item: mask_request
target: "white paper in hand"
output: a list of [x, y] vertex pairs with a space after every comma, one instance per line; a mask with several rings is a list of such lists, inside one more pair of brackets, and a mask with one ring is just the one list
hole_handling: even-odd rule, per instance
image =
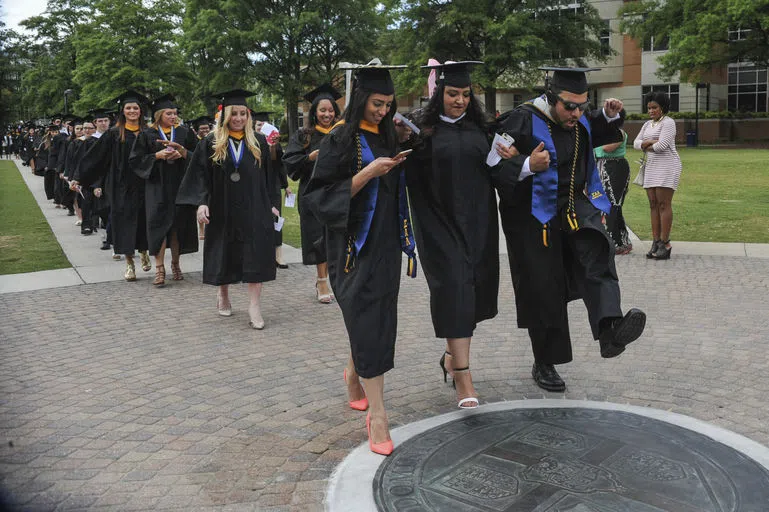
[[508, 148], [514, 144], [515, 140], [510, 136], [506, 134], [501, 134], [495, 133], [495, 136], [493, 140], [491, 145], [491, 149], [488, 155], [486, 160], [486, 164], [491, 167], [495, 166], [500, 162], [502, 158], [497, 151], [496, 148], [497, 143], [501, 144]]
[[285, 201], [283, 206], [291, 208], [295, 207], [296, 201], [296, 194], [294, 193], [287, 192], [285, 196]]
[[285, 218], [279, 216], [276, 222], [274, 222], [274, 227], [275, 231], [282, 231], [283, 226], [285, 221]]
[[260, 131], [265, 137], [269, 138], [269, 137], [273, 132], [277, 132], [279, 130], [275, 126], [267, 122], [265, 122], [262, 126], [260, 130]]
[[414, 134], [420, 134], [420, 130], [415, 124], [410, 121], [404, 116], [398, 112], [392, 117], [395, 119], [400, 121], [411, 129]]

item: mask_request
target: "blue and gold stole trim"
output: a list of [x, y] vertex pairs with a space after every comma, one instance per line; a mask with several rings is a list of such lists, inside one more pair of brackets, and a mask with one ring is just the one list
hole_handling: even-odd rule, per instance
[[[375, 213], [379, 186], [379, 177], [370, 180], [359, 193], [363, 199], [363, 219], [356, 233], [351, 235], [348, 239], [344, 271], [348, 273], [353, 269], [357, 258], [365, 246]], [[406, 190], [405, 170], [402, 170], [399, 177], [398, 191], [399, 201], [398, 208], [401, 249], [408, 256], [407, 274], [414, 279], [417, 273], [416, 248]], [[360, 172], [364, 167], [373, 162], [375, 158], [363, 134], [359, 132], [356, 136], [358, 155], [356, 172]]]
[[[534, 174], [532, 188], [532, 214], [543, 226], [543, 245], [548, 246], [549, 221], [557, 214], [558, 180], [558, 165], [557, 154], [548, 122], [537, 115], [532, 114], [532, 134], [537, 146], [541, 141], [550, 155], [550, 164], [547, 170]], [[587, 170], [587, 197], [594, 206], [606, 214], [610, 211], [611, 205], [604, 191], [596, 165], [590, 140], [591, 128], [587, 118], [583, 115], [580, 119], [580, 123], [586, 128], [588, 135], [588, 140], [585, 145], [588, 157]], [[571, 229], [575, 231], [579, 229], [573, 203], [573, 190], [570, 194], [569, 212], [567, 212], [567, 221]], [[571, 186], [573, 187], [574, 176], [579, 150], [579, 135], [575, 147], [575, 161], [572, 166]]]

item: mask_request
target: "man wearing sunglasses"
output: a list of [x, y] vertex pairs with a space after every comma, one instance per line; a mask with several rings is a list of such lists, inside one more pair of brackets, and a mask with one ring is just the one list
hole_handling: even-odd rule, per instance
[[613, 98], [605, 100], [602, 109], [589, 110], [586, 72], [595, 68], [550, 68], [540, 68], [554, 74], [546, 83], [546, 93], [499, 117], [496, 131], [513, 136], [518, 155], [504, 161], [492, 170], [492, 176], [500, 197], [500, 210], [515, 293], [518, 327], [528, 329], [534, 355], [532, 376], [539, 387], [549, 391], [565, 391], [565, 384], [554, 365], [571, 362], [572, 354], [567, 309], [568, 301], [582, 298], [586, 306], [592, 335], [599, 342], [601, 357], [616, 357], [643, 332], [647, 315], [637, 309], [631, 309], [624, 315], [620, 306], [620, 288], [614, 262], [614, 246], [603, 224], [603, 218], [611, 206], [604, 191], [595, 165], [593, 147], [624, 140], [620, 131], [623, 102]]

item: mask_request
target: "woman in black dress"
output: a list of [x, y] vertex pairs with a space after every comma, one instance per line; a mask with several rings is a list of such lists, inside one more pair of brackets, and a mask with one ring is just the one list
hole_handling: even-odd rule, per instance
[[496, 316], [499, 279], [498, 227], [495, 194], [486, 160], [491, 148], [484, 109], [472, 91], [470, 69], [476, 62], [460, 62], [434, 67], [439, 75], [436, 88], [427, 106], [417, 117], [420, 133], [412, 138], [413, 153], [406, 162], [409, 194], [413, 213], [419, 257], [430, 291], [430, 303], [435, 336], [447, 340], [446, 351], [440, 362], [445, 374], [451, 373], [456, 387], [459, 408], [471, 408], [479, 406], [469, 369], [470, 343], [477, 323]]
[[393, 451], [384, 404], [384, 374], [393, 368], [397, 321], [397, 302], [400, 283], [401, 255], [400, 222], [401, 172], [392, 170], [405, 159], [398, 155], [398, 142], [409, 134], [397, 131], [392, 118], [396, 109], [393, 84], [387, 67], [380, 66], [359, 68], [354, 84], [351, 100], [344, 117], [345, 124], [334, 129], [323, 142], [305, 196], [309, 207], [326, 229], [326, 241], [330, 279], [344, 318], [351, 346], [351, 357], [344, 373], [351, 407], [362, 410], [368, 404], [367, 427], [370, 449], [376, 453], [388, 455]]
[[328, 134], [340, 114], [336, 100], [341, 98], [341, 94], [329, 84], [323, 84], [303, 97], [312, 104], [309, 111], [309, 127], [298, 130], [291, 138], [284, 154], [283, 159], [288, 174], [292, 180], [299, 181], [298, 200], [302, 246], [303, 265], [315, 265], [317, 270], [316, 291], [316, 299], [321, 303], [328, 304], [332, 302], [332, 295], [328, 281], [328, 268], [323, 226], [306, 205], [305, 195], [310, 178], [317, 159], [321, 142]]
[[149, 103], [149, 99], [135, 91], [128, 91], [114, 100], [119, 104], [119, 115], [116, 125], [103, 134], [88, 150], [80, 164], [80, 184], [84, 189], [90, 186], [100, 178], [104, 178], [104, 189], [110, 201], [111, 213], [111, 225], [115, 254], [124, 254], [127, 264], [124, 276], [126, 281], [136, 281], [136, 276], [133, 256], [135, 251], [141, 252], [142, 268], [145, 272], [151, 270], [149, 259], [146, 226], [144, 183], [131, 169], [128, 161], [132, 147], [140, 131], [145, 127], [144, 118], [145, 108]]
[[194, 227], [196, 211], [189, 205], [177, 207], [175, 202], [178, 190], [186, 169], [186, 165], [197, 144], [196, 136], [188, 127], [179, 125], [175, 98], [169, 94], [156, 99], [152, 105], [153, 124], [140, 133], [132, 150], [129, 162], [133, 171], [144, 180], [145, 205], [149, 253], [155, 257], [156, 276], [152, 284], [159, 287], [165, 286], [165, 271], [164, 260], [166, 248], [170, 246], [172, 276], [173, 280], [184, 280], [179, 263], [180, 255], [198, 251], [197, 234]]
[[254, 132], [250, 112], [245, 99], [255, 94], [241, 90], [234, 90], [216, 95], [222, 100], [221, 118], [214, 132], [197, 145], [179, 190], [176, 203], [180, 205], [192, 205], [197, 207], [197, 220], [207, 225], [204, 252], [203, 283], [218, 286], [218, 311], [220, 316], [232, 316], [232, 309], [229, 297], [229, 284], [248, 282], [250, 327], [263, 330], [265, 324], [260, 309], [260, 298], [263, 282], [274, 280], [276, 276], [274, 252], [274, 225], [269, 193], [271, 165], [267, 141], [262, 135]]

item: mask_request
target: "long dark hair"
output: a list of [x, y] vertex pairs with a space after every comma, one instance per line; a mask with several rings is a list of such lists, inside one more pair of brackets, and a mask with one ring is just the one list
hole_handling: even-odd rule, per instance
[[339, 119], [341, 112], [337, 103], [330, 94], [321, 94], [314, 99], [309, 110], [309, 126], [306, 128], [301, 128], [299, 136], [302, 141], [305, 148], [309, 146], [312, 134], [315, 132], [315, 127], [318, 123], [317, 112], [320, 102], [324, 100], [330, 101], [333, 107], [335, 114], [334, 122]]
[[[431, 133], [433, 128], [438, 124], [440, 115], [444, 114], [443, 108], [445, 85], [439, 82], [427, 105], [421, 112], [417, 120], [419, 124], [427, 129], [428, 134]], [[466, 113], [466, 118], [476, 124], [481, 130], [486, 131], [488, 124], [488, 118], [481, 101], [475, 95], [471, 86], [470, 91], [470, 101]]]
[[[359, 124], [363, 120], [367, 103], [370, 96], [378, 93], [362, 88], [356, 88], [353, 92], [350, 102], [344, 112], [344, 119], [345, 123], [330, 134], [336, 142], [344, 148], [343, 154], [346, 162], [348, 157], [352, 160], [355, 137]], [[379, 132], [391, 154], [394, 154], [398, 144], [393, 117], [398, 108], [394, 95], [391, 107], [379, 124]]]
[[140, 110], [140, 114], [138, 122], [139, 128], [139, 132], [146, 128], [145, 118], [146, 114], [146, 110], [144, 106], [141, 102], [132, 101], [121, 104], [120, 109], [118, 114], [118, 118], [115, 126], [118, 128], [121, 142], [125, 142], [125, 125], [127, 121], [124, 112], [125, 105], [131, 103], [135, 103], [139, 106]]

